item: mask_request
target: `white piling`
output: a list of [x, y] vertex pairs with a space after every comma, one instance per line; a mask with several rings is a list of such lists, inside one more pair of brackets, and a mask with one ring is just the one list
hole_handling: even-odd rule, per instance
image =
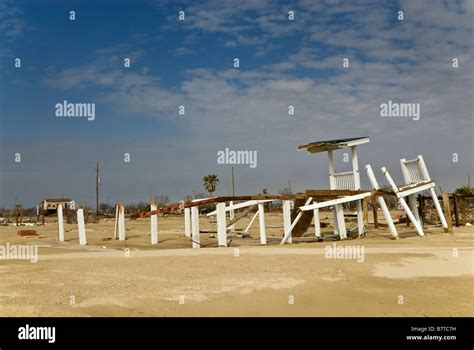
[[438, 198], [434, 189], [432, 188], [430, 188], [430, 194], [432, 198], [439, 217], [442, 225], [444, 229], [448, 229], [448, 226], [443, 212], [440, 205]]
[[344, 215], [343, 206], [339, 204], [338, 206], [336, 203], [335, 207], [336, 207], [337, 220], [339, 231], [339, 235], [341, 240], [343, 239], [347, 239], [347, 233], [345, 224], [345, 220]]
[[119, 240], [123, 241], [124, 240], [126, 239], [125, 224], [125, 209], [123, 205], [121, 204], [119, 205], [118, 232]]
[[192, 207], [191, 208], [191, 216], [192, 236], [192, 242], [193, 240], [192, 247], [195, 248], [200, 248], [200, 243], [199, 222], [199, 208], [198, 206], [194, 206]]
[[[157, 244], [158, 242], [158, 227], [157, 214], [153, 214], [152, 216], [151, 214], [151, 244]], [[150, 204], [150, 211], [157, 210], [157, 205], [156, 201], [151, 201]]]
[[184, 211], [185, 229], [185, 237], [190, 238], [191, 236], [191, 209], [189, 208], [185, 208]]
[[[328, 154], [328, 165], [329, 175], [330, 185], [330, 189], [333, 190], [337, 189], [335, 177], [334, 178], [335, 171], [333, 155], [333, 151], [329, 149]], [[339, 235], [338, 211], [338, 209], [341, 205], [335, 205], [332, 210], [334, 234]]]
[[78, 210], [77, 208], [77, 220], [78, 224], [79, 244], [81, 245], [85, 245], [87, 244], [85, 227], [84, 214], [83, 208], [79, 208]]
[[[398, 234], [390, 214], [389, 210], [383, 197], [378, 195], [377, 200], [379, 205], [382, 210], [382, 212], [389, 227], [391, 234], [394, 238], [398, 239]], [[379, 190], [379, 186], [372, 169], [370, 165], [366, 165], [365, 169], [370, 182], [372, 186], [375, 190]]]
[[[284, 233], [288, 231], [291, 225], [291, 201], [289, 200], [283, 200], [282, 203], [283, 215], [283, 219]], [[290, 235], [288, 239], [288, 243], [292, 243], [292, 236]]]
[[58, 204], [57, 209], [58, 230], [58, 240], [60, 241], [64, 241], [64, 232], [63, 213], [63, 208], [62, 204]]
[[[434, 203], [439, 217], [442, 225], [444, 229], [448, 229], [448, 225], [443, 212], [440, 205], [438, 198], [434, 189], [432, 187], [429, 191]], [[419, 165], [421, 171], [425, 180], [430, 181], [431, 179], [428, 172], [426, 165], [422, 156], [423, 155], [418, 155]]]
[[313, 209], [314, 221], [315, 231], [315, 235], [317, 238], [321, 238], [321, 234], [320, 217], [319, 208], [315, 208], [317, 209]]
[[114, 233], [114, 239], [117, 239], [118, 237], [118, 230], [119, 214], [119, 205], [117, 205], [116, 208], [115, 218]]
[[[399, 202], [402, 206], [404, 210], [407, 214], [410, 220], [413, 224], [419, 236], [424, 236], [424, 234], [421, 226], [419, 222], [420, 221], [417, 221], [410, 208], [403, 197], [399, 197]], [[395, 193], [398, 193], [398, 188], [385, 167], [382, 167], [381, 169], [386, 178], [387, 181], [390, 185]]]
[[258, 206], [259, 217], [260, 237], [260, 242], [262, 245], [266, 245], [267, 243], [265, 225], [264, 205], [263, 203], [259, 203]]
[[[235, 217], [235, 213], [233, 207], [233, 201], [229, 201], [231, 202], [229, 204], [231, 209], [230, 210], [230, 222], [232, 222], [233, 221]], [[229, 227], [230, 230], [233, 231], [235, 230], [235, 224], [231, 224]]]
[[221, 203], [217, 203], [217, 230], [218, 246], [221, 246], [226, 247], [227, 245], [226, 221], [226, 219], [225, 202], [219, 202]]
[[[359, 190], [361, 189], [360, 178], [358, 163], [358, 158], [357, 149], [356, 145], [351, 147], [352, 161], [353, 172], [354, 184], [355, 188], [353, 189]], [[362, 200], [358, 200], [356, 203], [357, 213], [358, 232], [359, 238], [364, 232], [365, 234], [363, 215]]]

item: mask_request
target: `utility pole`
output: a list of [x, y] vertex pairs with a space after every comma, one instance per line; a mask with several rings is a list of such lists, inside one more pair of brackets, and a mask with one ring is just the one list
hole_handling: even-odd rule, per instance
[[99, 213], [99, 186], [100, 182], [99, 171], [99, 164], [97, 161], [96, 174], [96, 215], [98, 219]]
[[289, 178], [288, 183], [288, 189], [290, 194], [292, 194], [291, 185], [291, 181]]
[[470, 177], [470, 173], [468, 173], [468, 188], [470, 189], [471, 188]]
[[231, 169], [232, 179], [232, 196], [235, 196], [235, 192], [234, 177], [234, 168], [232, 165]]

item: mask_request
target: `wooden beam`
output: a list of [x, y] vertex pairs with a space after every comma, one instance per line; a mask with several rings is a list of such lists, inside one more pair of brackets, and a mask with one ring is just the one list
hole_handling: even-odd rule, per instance
[[[234, 209], [235, 210], [247, 207], [256, 205], [260, 203], [264, 203], [274, 201], [272, 200], [249, 200], [251, 201], [246, 201], [241, 203], [235, 204], [231, 206], [226, 206], [225, 211], [231, 211], [231, 209]], [[207, 216], [212, 216], [217, 214], [217, 210], [215, 210], [207, 214]]]
[[455, 194], [453, 194], [453, 205], [455, 221], [455, 226], [458, 227], [460, 226], [460, 223], [458, 210], [457, 195]]
[[373, 215], [374, 223], [374, 228], [377, 229], [379, 228], [378, 221], [378, 216], [377, 203], [374, 199], [372, 202]]
[[419, 206], [418, 208], [419, 216], [421, 223], [422, 227], [423, 227], [425, 220], [425, 209], [423, 196], [420, 193], [418, 196], [418, 200]]
[[[283, 238], [280, 243], [280, 245], [284, 245], [285, 243], [288, 239], [293, 229], [296, 225], [303, 214], [303, 211], [299, 211], [298, 215], [296, 217], [292, 223], [290, 227], [285, 233]], [[311, 197], [306, 200], [305, 205], [307, 205], [312, 202], [312, 198]]]
[[365, 223], [368, 224], [369, 220], [368, 211], [368, 199], [366, 198], [364, 198], [362, 203], [363, 205], [363, 218]]

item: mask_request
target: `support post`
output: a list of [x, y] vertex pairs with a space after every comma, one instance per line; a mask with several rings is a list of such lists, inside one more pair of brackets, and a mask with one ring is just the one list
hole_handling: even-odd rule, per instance
[[[397, 239], [399, 238], [395, 226], [391, 217], [390, 212], [383, 197], [381, 196], [377, 196], [377, 201], [382, 210], [382, 212], [388, 225], [390, 231], [393, 238]], [[366, 165], [365, 169], [368, 177], [373, 189], [378, 190], [379, 186], [374, 174], [370, 165]], [[378, 227], [377, 206], [374, 199], [373, 203], [374, 223], [375, 228], [379, 228]]]
[[265, 245], [267, 244], [266, 234], [265, 225], [264, 206], [264, 204], [263, 203], [259, 203], [258, 206], [259, 218], [260, 238], [260, 244]]
[[58, 240], [60, 241], [64, 241], [64, 231], [63, 212], [63, 208], [62, 204], [58, 204], [57, 209], [58, 230]]
[[[291, 225], [291, 201], [289, 200], [283, 200], [282, 202], [283, 216], [283, 221], [284, 233], [287, 232]], [[291, 234], [289, 238], [288, 237], [288, 242], [292, 244], [292, 239]]]
[[378, 209], [376, 199], [372, 200], [372, 206], [373, 216], [374, 224], [374, 228], [377, 229], [379, 228], [378, 221]]
[[369, 220], [368, 206], [368, 202], [367, 198], [364, 198], [362, 204], [363, 202], [363, 214], [364, 222], [368, 224]]
[[125, 224], [125, 209], [123, 205], [121, 204], [119, 204], [118, 209], [118, 214], [119, 218], [118, 223], [118, 232], [119, 240], [122, 241], [126, 239]]
[[424, 226], [425, 218], [425, 206], [424, 199], [421, 193], [418, 196], [418, 207], [420, 222], [422, 227]]
[[195, 248], [200, 248], [200, 243], [199, 222], [199, 207], [197, 206], [193, 206], [195, 207], [191, 207], [191, 214], [192, 234], [192, 247]]
[[[229, 204], [231, 209], [230, 210], [230, 222], [234, 222], [233, 221], [235, 217], [235, 215], [233, 207], [233, 201], [229, 201], [231, 202]], [[235, 230], [235, 224], [231, 224], [229, 227], [230, 230], [233, 231]]]
[[[354, 185], [356, 190], [361, 190], [360, 177], [358, 163], [358, 158], [356, 145], [351, 147], [352, 161], [353, 175], [354, 181]], [[359, 237], [365, 233], [364, 224], [362, 205], [362, 200], [358, 200], [356, 203], [357, 213], [358, 231]]]
[[452, 232], [452, 220], [448, 193], [445, 191], [442, 192], [442, 197], [444, 209], [446, 213], [446, 217], [447, 225], [448, 226], [446, 231], [448, 232]]
[[217, 203], [217, 230], [218, 246], [225, 247], [227, 246], [227, 240], [226, 223], [226, 219], [225, 202], [219, 202], [221, 203]]
[[448, 225], [445, 218], [435, 191], [433, 188], [430, 188], [430, 193], [436, 208], [440, 220], [445, 232], [448, 232]]
[[[399, 197], [399, 202], [402, 206], [404, 210], [407, 214], [410, 220], [414, 225], [419, 236], [424, 236], [424, 234], [421, 226], [411, 211], [409, 205], [408, 205], [403, 197]], [[398, 193], [398, 188], [385, 167], [382, 167], [381, 169], [392, 189], [395, 193]]]
[[321, 238], [321, 234], [320, 217], [320, 213], [318, 208], [314, 209], [313, 210], [314, 221], [315, 231], [315, 235], [317, 238]]
[[[334, 176], [335, 172], [334, 162], [333, 155], [333, 151], [331, 150], [329, 151], [328, 152], [328, 165], [330, 184], [330, 189], [332, 190], [336, 189], [336, 184]], [[338, 215], [337, 214], [337, 206], [333, 206], [333, 223], [334, 233], [335, 235], [339, 235]]]
[[[417, 206], [416, 199], [415, 195], [413, 194], [408, 196], [408, 202], [411, 208], [414, 217], [421, 227], [423, 226], [422, 222], [419, 215], [419, 210]], [[408, 185], [411, 183], [410, 179], [410, 175], [406, 165], [406, 159], [400, 159], [400, 162], [405, 184]], [[407, 226], [409, 226], [409, 222], [407, 219]], [[422, 175], [425, 176], [425, 174]]]
[[337, 219], [339, 230], [339, 235], [341, 240], [343, 239], [347, 239], [347, 234], [346, 230], [344, 216], [343, 207], [341, 204], [337, 205], [338, 204], [335, 205], [336, 209]]
[[[158, 242], [158, 227], [157, 214], [153, 214], [152, 216], [151, 214], [151, 244], [157, 244]], [[150, 211], [157, 210], [157, 202], [153, 200], [150, 203]]]
[[184, 209], [185, 233], [185, 237], [190, 238], [191, 236], [191, 210], [190, 208], [186, 208]]
[[83, 208], [79, 208], [77, 211], [78, 232], [79, 234], [79, 244], [81, 245], [85, 245], [87, 244], [85, 228], [84, 213]]
[[114, 238], [115, 240], [118, 239], [118, 235], [119, 217], [119, 205], [116, 205], [115, 221], [114, 230]]

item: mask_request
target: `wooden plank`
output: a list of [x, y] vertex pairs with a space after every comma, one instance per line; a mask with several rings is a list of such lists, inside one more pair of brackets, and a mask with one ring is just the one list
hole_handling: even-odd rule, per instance
[[425, 208], [424, 204], [424, 200], [422, 195], [420, 193], [418, 196], [418, 201], [419, 205], [418, 209], [419, 215], [419, 219], [420, 217], [422, 227], [424, 226], [425, 218], [425, 212], [424, 208]]
[[[260, 203], [264, 203], [271, 202], [274, 200], [249, 200], [251, 201], [246, 201], [241, 203], [235, 204], [231, 206], [226, 206], [225, 211], [227, 212], [233, 209], [235, 210], [251, 206], [254, 206]], [[207, 214], [207, 216], [212, 216], [217, 214], [217, 210], [215, 210]]]
[[369, 220], [368, 209], [368, 199], [366, 198], [364, 198], [362, 203], [363, 207], [363, 219], [366, 224], [368, 224]]
[[[305, 211], [292, 231], [292, 237], [301, 237], [308, 229], [312, 221], [314, 214], [312, 210], [310, 211]], [[294, 208], [291, 214], [291, 223], [295, 220], [299, 212], [300, 212], [299, 207], [305, 204], [305, 199], [296, 199], [294, 204]]]
[[455, 222], [455, 226], [458, 227], [460, 226], [460, 223], [458, 210], [457, 195], [455, 194], [453, 194], [453, 206]]
[[[284, 245], [288, 240], [291, 235], [294, 228], [295, 227], [302, 216], [304, 212], [300, 211], [299, 211], [292, 223], [290, 227], [285, 233], [283, 238], [280, 243], [280, 245]], [[309, 197], [304, 204], [304, 205], [308, 205], [314, 199], [311, 197]], [[295, 207], [296, 208], [297, 208], [296, 204]]]
[[18, 230], [17, 233], [18, 236], [37, 236], [37, 234], [36, 230]]
[[377, 206], [378, 206], [376, 201], [374, 199], [372, 202], [373, 215], [374, 223], [374, 228], [377, 229], [379, 228], [378, 221], [378, 213]]

